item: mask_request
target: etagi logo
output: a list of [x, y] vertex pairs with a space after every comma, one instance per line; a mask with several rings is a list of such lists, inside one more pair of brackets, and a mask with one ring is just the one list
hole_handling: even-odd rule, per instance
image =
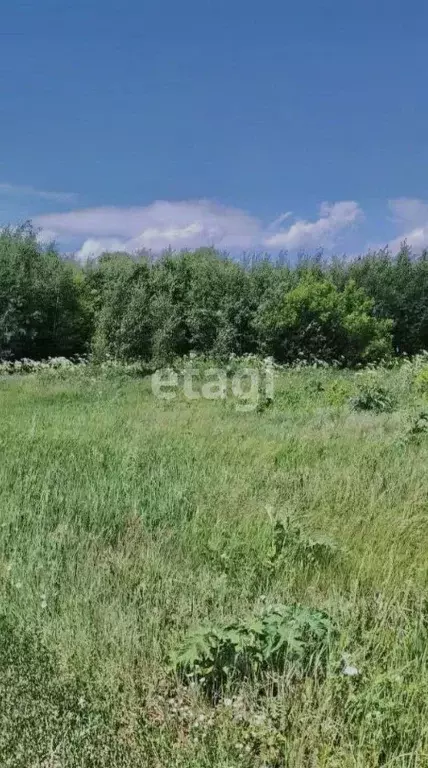
[[233, 399], [237, 411], [244, 412], [254, 411], [261, 401], [272, 401], [274, 396], [274, 372], [272, 367], [267, 366], [260, 370], [248, 367], [239, 369], [230, 379], [225, 368], [210, 368], [202, 371], [195, 368], [185, 369], [180, 376], [175, 370], [167, 368], [156, 371], [152, 376], [152, 392], [157, 399], [174, 400], [181, 391], [187, 400], [205, 399], [210, 400], [220, 400]]

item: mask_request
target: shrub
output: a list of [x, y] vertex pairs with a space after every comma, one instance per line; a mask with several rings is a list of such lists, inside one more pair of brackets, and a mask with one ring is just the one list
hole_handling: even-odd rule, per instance
[[297, 605], [279, 605], [268, 607], [257, 616], [246, 620], [236, 620], [223, 626], [202, 627], [188, 634], [178, 651], [171, 656], [172, 667], [180, 675], [200, 682], [210, 696], [218, 696], [224, 687], [232, 688], [247, 680], [260, 679], [263, 674], [269, 672], [279, 674], [287, 672], [300, 676], [321, 674], [327, 661], [330, 639], [334, 631], [332, 620], [325, 612]]
[[308, 358], [319, 358], [327, 362], [340, 359], [352, 365], [362, 361], [374, 361], [391, 352], [391, 333], [392, 323], [388, 320], [379, 320], [373, 316], [373, 301], [352, 281], [348, 282], [342, 291], [326, 278], [307, 273], [298, 284], [279, 299], [276, 295], [274, 300], [263, 307], [258, 320], [260, 326], [270, 339], [271, 352], [278, 359], [284, 361], [293, 361], [301, 355]]
[[416, 417], [413, 421], [407, 432], [405, 441], [412, 441], [418, 443], [420, 442], [421, 437], [428, 434], [428, 412], [422, 410]]
[[352, 408], [357, 411], [389, 412], [393, 409], [394, 403], [392, 396], [383, 386], [373, 383], [369, 383], [362, 386], [360, 390], [350, 401]]

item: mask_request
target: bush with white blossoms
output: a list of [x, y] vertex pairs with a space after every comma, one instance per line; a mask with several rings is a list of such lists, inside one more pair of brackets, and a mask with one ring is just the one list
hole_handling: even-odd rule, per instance
[[120, 374], [131, 375], [145, 375], [148, 371], [140, 362], [126, 363], [111, 359], [107, 359], [100, 363], [96, 363], [89, 357], [76, 356], [72, 358], [60, 357], [50, 357], [45, 360], [34, 360], [27, 358], [16, 360], [0, 360], [0, 376], [45, 374], [57, 376], [79, 375], [89, 373], [100, 373], [106, 376]]
[[22, 358], [21, 360], [9, 361], [0, 360], [0, 375], [15, 375], [32, 374], [44, 372], [73, 372], [88, 364], [88, 359], [81, 357], [70, 359], [63, 357], [52, 357], [45, 360], [33, 360], [29, 358]]

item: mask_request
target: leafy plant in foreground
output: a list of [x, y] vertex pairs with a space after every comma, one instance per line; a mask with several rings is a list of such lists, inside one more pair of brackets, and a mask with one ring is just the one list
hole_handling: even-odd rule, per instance
[[181, 676], [199, 681], [209, 695], [217, 697], [226, 686], [230, 689], [244, 681], [260, 679], [263, 674], [269, 672], [279, 674], [287, 672], [300, 676], [314, 675], [323, 673], [328, 656], [330, 642], [334, 629], [331, 619], [325, 612], [298, 605], [279, 605], [266, 607], [258, 616], [245, 620], [237, 619], [223, 626], [203, 626], [189, 633], [178, 650], [171, 655], [171, 663], [174, 670]]
[[418, 444], [423, 436], [428, 434], [428, 411], [421, 411], [416, 417], [413, 421], [408, 430], [405, 437], [404, 442], [413, 442]]
[[290, 560], [300, 566], [325, 566], [329, 563], [338, 555], [339, 549], [336, 543], [328, 537], [321, 535], [314, 535], [310, 536], [295, 522], [288, 518], [284, 521], [276, 517], [273, 524], [273, 539], [270, 560], [271, 567], [276, 566], [285, 559]]
[[353, 410], [360, 411], [389, 412], [393, 410], [394, 402], [392, 397], [385, 387], [373, 383], [369, 383], [362, 386], [361, 390], [349, 401]]
[[336, 407], [342, 407], [349, 399], [351, 392], [351, 384], [345, 380], [334, 379], [328, 387], [326, 393], [326, 399], [329, 405]]

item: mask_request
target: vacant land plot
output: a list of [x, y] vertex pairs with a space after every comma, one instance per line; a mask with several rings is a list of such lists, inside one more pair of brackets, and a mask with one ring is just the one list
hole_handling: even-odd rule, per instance
[[231, 396], [224, 401], [188, 400], [182, 393], [170, 401], [154, 398], [149, 380], [116, 375], [29, 375], [0, 381], [0, 597], [0, 765], [42, 768], [149, 766], [154, 768], [347, 766], [428, 766], [428, 673], [426, 659], [428, 628], [428, 420], [423, 413], [425, 368], [408, 364], [391, 371], [348, 373], [327, 369], [278, 372], [274, 398], [254, 411], [240, 412]]

